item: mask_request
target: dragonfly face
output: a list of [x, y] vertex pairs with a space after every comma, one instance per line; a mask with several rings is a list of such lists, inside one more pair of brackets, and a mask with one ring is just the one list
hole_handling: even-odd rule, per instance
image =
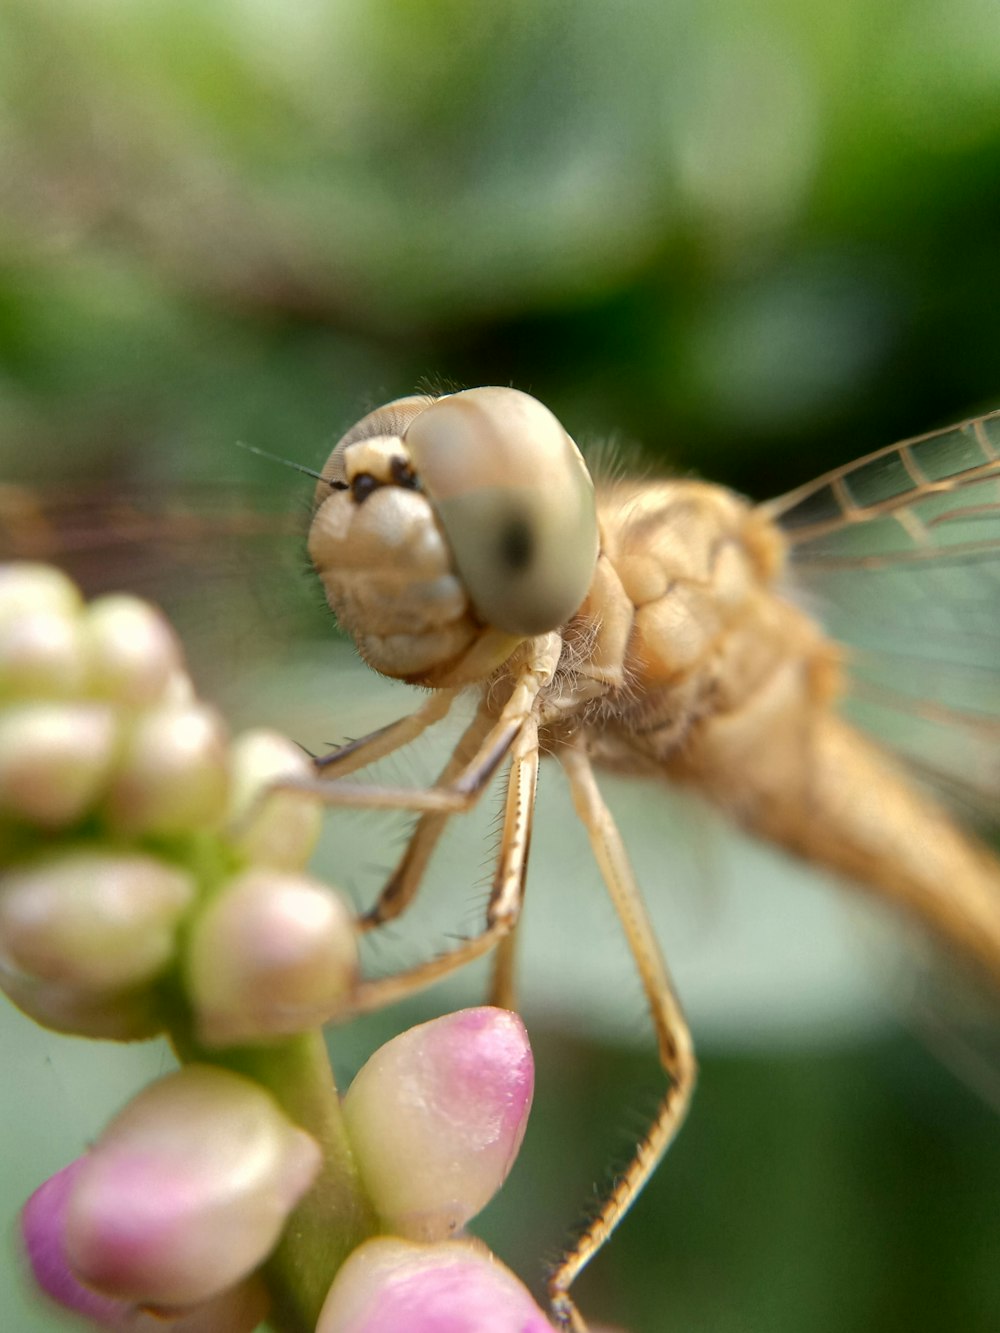
[[444, 685], [479, 679], [504, 661], [523, 638], [557, 629], [569, 620], [585, 597], [592, 579], [599, 544], [593, 486], [579, 451], [553, 415], [538, 401], [514, 389], [486, 388], [441, 397], [401, 399], [368, 415], [337, 444], [322, 473], [309, 540], [310, 555], [331, 606], [369, 664], [385, 674], [417, 683]]

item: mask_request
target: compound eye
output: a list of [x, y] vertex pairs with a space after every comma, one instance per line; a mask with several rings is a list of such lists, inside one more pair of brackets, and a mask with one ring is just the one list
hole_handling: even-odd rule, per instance
[[514, 389], [490, 387], [461, 392], [436, 400], [413, 417], [403, 436], [413, 467], [443, 526], [458, 570], [479, 616], [488, 624], [510, 633], [528, 636], [548, 632], [566, 623], [583, 602], [593, 577], [599, 543], [593, 483], [578, 450], [555, 416], [535, 398]]

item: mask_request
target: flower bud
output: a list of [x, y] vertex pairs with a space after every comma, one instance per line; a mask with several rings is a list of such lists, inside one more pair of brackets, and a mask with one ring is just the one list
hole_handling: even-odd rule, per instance
[[23, 1013], [42, 1026], [57, 1032], [97, 1039], [135, 1041], [153, 1037], [163, 1029], [163, 1020], [155, 992], [147, 986], [120, 992], [94, 992], [91, 988], [70, 983], [48, 981], [24, 975], [0, 961], [0, 988]]
[[22, 1210], [21, 1229], [26, 1252], [36, 1284], [57, 1303], [104, 1327], [114, 1328], [122, 1315], [121, 1303], [84, 1286], [69, 1268], [65, 1250], [65, 1217], [70, 1193], [85, 1159], [79, 1159], [44, 1182], [31, 1196]]
[[195, 895], [195, 883], [189, 874], [147, 854], [101, 852], [86, 848], [75, 848], [22, 865], [0, 876], [0, 951], [20, 973], [49, 981], [66, 982], [85, 990], [104, 991], [122, 990], [149, 981], [162, 971], [173, 956], [177, 923]]
[[83, 600], [79, 591], [70, 579], [54, 566], [25, 561], [0, 564], [0, 630], [23, 614], [43, 612], [70, 617], [76, 616], [82, 608]]
[[379, 1048], [354, 1079], [343, 1104], [344, 1117], [365, 1188], [386, 1229], [415, 1240], [442, 1240], [457, 1231], [487, 1203], [506, 1177], [522, 1142], [533, 1093], [533, 1063], [525, 1029], [519, 1017], [507, 1010], [485, 1007], [457, 1012], [410, 1029]]
[[179, 641], [163, 615], [147, 603], [129, 595], [113, 595], [97, 599], [87, 608], [82, 620], [83, 640], [87, 656], [89, 693], [127, 707], [148, 707], [160, 700], [171, 676], [183, 667], [183, 657]]
[[322, 810], [316, 800], [296, 792], [276, 792], [261, 799], [269, 784], [281, 778], [312, 777], [312, 767], [306, 755], [281, 734], [255, 729], [235, 739], [231, 751], [232, 781], [227, 822], [234, 830], [232, 840], [251, 862], [289, 869], [298, 869], [306, 865], [314, 849], [322, 824]]
[[224, 811], [228, 787], [226, 740], [223, 724], [214, 710], [205, 705], [195, 704], [178, 707], [161, 707], [139, 716], [128, 738], [112, 779], [107, 805], [108, 817], [118, 830], [130, 834], [178, 834], [216, 824]]
[[0, 714], [0, 812], [34, 822], [48, 829], [70, 825], [82, 817], [104, 789], [112, 767], [116, 735], [115, 717], [107, 705], [95, 703], [45, 703], [10, 707]]
[[161, 706], [179, 708], [198, 703], [196, 691], [193, 682], [185, 669], [179, 668], [171, 672], [165, 684], [161, 702]]
[[131, 1310], [126, 1333], [251, 1333], [263, 1326], [271, 1306], [270, 1297], [266, 1286], [259, 1275], [254, 1275], [208, 1301], [195, 1306], [173, 1311], [164, 1308]]
[[77, 1278], [103, 1294], [142, 1304], [184, 1308], [211, 1299], [254, 1271], [271, 1252], [290, 1214], [319, 1171], [322, 1155], [314, 1139], [290, 1122], [268, 1093], [250, 1079], [213, 1067], [192, 1065], [151, 1085], [114, 1118], [85, 1159], [71, 1185], [66, 1218], [66, 1256]]
[[21, 1230], [26, 1253], [36, 1285], [59, 1305], [107, 1329], [131, 1333], [220, 1333], [252, 1333], [268, 1313], [267, 1292], [259, 1280], [253, 1277], [204, 1304], [172, 1314], [162, 1309], [154, 1313], [136, 1307], [133, 1303], [102, 1295], [80, 1282], [71, 1269], [66, 1254], [65, 1234], [67, 1207], [73, 1184], [86, 1159], [79, 1159], [46, 1181], [25, 1204], [21, 1217]]
[[42, 699], [71, 697], [81, 691], [84, 680], [84, 654], [80, 619], [76, 613], [40, 609], [22, 611], [18, 616], [0, 621], [0, 695], [10, 698]]
[[351, 910], [325, 885], [305, 877], [268, 869], [249, 869], [224, 886], [197, 919], [191, 931], [186, 962], [187, 987], [202, 1041], [214, 1045], [237, 1044], [300, 1032], [323, 1023], [356, 982], [357, 945]]
[[260, 1275], [254, 1275], [203, 1303], [178, 1310], [161, 1307], [154, 1309], [131, 1309], [126, 1327], [127, 1333], [251, 1333], [263, 1326], [271, 1306], [270, 1295]]
[[491, 1253], [462, 1241], [428, 1245], [390, 1237], [375, 1237], [356, 1248], [339, 1271], [325, 1300], [315, 1333], [443, 1333], [552, 1333], [552, 1327], [521, 1282]]

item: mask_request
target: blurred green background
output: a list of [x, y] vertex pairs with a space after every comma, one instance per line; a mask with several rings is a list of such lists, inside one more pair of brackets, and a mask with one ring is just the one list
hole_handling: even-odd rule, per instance
[[[83, 522], [75, 545], [114, 558], [100, 579], [154, 590], [192, 630], [258, 608], [248, 629], [227, 631], [229, 651], [191, 649], [239, 716], [274, 718], [318, 745], [331, 697], [367, 700], [364, 676], [343, 656], [331, 689], [326, 642], [293, 657], [267, 579], [300, 559], [300, 542], [287, 536], [246, 559], [222, 540], [248, 504], [274, 513], [303, 506], [301, 481], [232, 448], [241, 438], [312, 466], [365, 409], [420, 384], [514, 383], [547, 401], [582, 444], [610, 436], [677, 470], [693, 470], [763, 499], [878, 446], [1000, 404], [1000, 7], [995, 0], [630, 0], [508, 0], [504, 3], [408, 0], [0, 0], [0, 481], [42, 483], [59, 501], [105, 499], [109, 490], [179, 509], [172, 533], [151, 523], [146, 557]], [[864, 970], [893, 971], [863, 931], [842, 930], [833, 891], [733, 842], [707, 822], [688, 887], [656, 907], [703, 1055], [703, 1080], [691, 1120], [666, 1167], [579, 1288], [585, 1312], [638, 1333], [687, 1330], [990, 1331], [1000, 1327], [1000, 1137], [995, 1116], [895, 1023]], [[594, 881], [584, 853], [546, 835], [542, 819], [531, 887], [540, 943], [525, 942], [526, 1013], [539, 1057], [539, 1103], [518, 1171], [481, 1228], [528, 1281], [537, 1278], [652, 1108], [657, 1082], [629, 969], [600, 974], [614, 929], [599, 907], [558, 904], [556, 880]], [[32, 1185], [81, 1150], [131, 1085], [163, 1066], [162, 1052], [89, 1051], [4, 1014], [3, 1195], [8, 1220]], [[616, 794], [645, 883], [672, 882], [685, 855], [684, 812], [668, 842], [664, 796]], [[15, 1273], [0, 1279], [0, 1325], [26, 1333], [62, 1327], [55, 1314], [26, 1303]], [[346, 1074], [396, 1015], [333, 1041]], [[257, 648], [268, 619], [286, 650], [280, 671]], [[301, 593], [307, 643], [320, 643], [314, 593]], [[406, 705], [391, 691], [370, 705], [394, 717]], [[720, 860], [732, 890], [705, 887]], [[186, 597], [167, 578], [179, 567]]]

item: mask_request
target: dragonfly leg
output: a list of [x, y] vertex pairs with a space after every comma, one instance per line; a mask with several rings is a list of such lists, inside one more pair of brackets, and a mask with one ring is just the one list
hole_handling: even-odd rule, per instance
[[409, 715], [314, 759], [314, 766], [318, 775], [335, 774], [342, 777], [383, 758], [415, 740], [428, 728], [446, 716], [459, 692], [457, 689], [440, 689], [431, 694], [422, 706]]
[[[415, 898], [434, 850], [447, 825], [450, 815], [446, 813], [424, 813], [418, 820], [403, 855], [384, 886], [373, 906], [358, 919], [358, 927], [363, 931], [368, 931], [400, 916]], [[480, 706], [438, 778], [437, 787], [447, 787], [464, 768], [475, 753], [493, 721], [484, 707]]]
[[473, 806], [511, 749], [526, 723], [537, 710], [539, 694], [553, 676], [562, 647], [560, 635], [553, 633], [529, 641], [529, 649], [517, 671], [510, 696], [469, 762], [447, 785], [422, 788], [402, 788], [313, 778], [278, 780], [267, 791], [297, 791], [316, 798], [320, 803], [339, 808], [404, 809], [420, 812], [446, 814], [464, 812]]
[[[363, 931], [368, 931], [400, 916], [416, 897], [432, 854], [446, 827], [450, 815], [424, 813], [419, 819], [403, 855], [372, 908], [358, 919], [358, 928]], [[512, 1010], [516, 1008], [514, 969], [516, 931], [512, 929], [497, 945], [488, 1001], [492, 1005]], [[480, 707], [439, 777], [437, 785], [446, 785], [464, 766], [484, 736], [491, 720], [484, 707]]]
[[517, 1010], [516, 989], [516, 946], [519, 932], [516, 926], [512, 926], [508, 933], [499, 940], [493, 959], [493, 969], [487, 1001], [492, 1006], [513, 1011]]
[[618, 829], [598, 789], [589, 758], [580, 742], [557, 752], [569, 779], [575, 808], [586, 829], [596, 859], [618, 915], [642, 981], [656, 1035], [661, 1064], [670, 1081], [653, 1122], [637, 1146], [633, 1160], [618, 1179], [596, 1215], [550, 1276], [549, 1291], [554, 1313], [563, 1326], [578, 1332], [586, 1327], [569, 1294], [570, 1285], [611, 1234], [646, 1183], [682, 1125], [696, 1081], [696, 1066], [691, 1037]]
[[536, 791], [539, 757], [538, 729], [534, 717], [527, 717], [518, 730], [512, 748], [500, 849], [483, 930], [435, 958], [393, 975], [360, 984], [345, 1005], [344, 1016], [378, 1009], [412, 995], [487, 953], [514, 930], [521, 910]]

